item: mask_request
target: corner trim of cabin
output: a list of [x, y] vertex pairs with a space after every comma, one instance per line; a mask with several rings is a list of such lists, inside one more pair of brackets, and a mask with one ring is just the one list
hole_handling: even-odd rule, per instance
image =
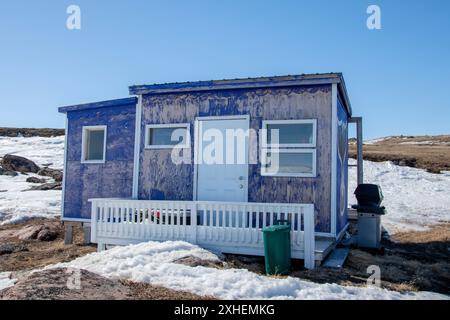
[[65, 193], [66, 187], [65, 189], [66, 184], [67, 166], [68, 143], [68, 117], [66, 113], [65, 122], [65, 127], [64, 148], [64, 152], [63, 173], [62, 189], [61, 198], [61, 221], [65, 221], [64, 215], [65, 201]]
[[336, 225], [337, 221], [336, 216], [336, 210], [337, 196], [336, 194], [337, 190], [336, 186], [337, 176], [337, 93], [337, 84], [333, 83], [332, 86], [332, 104], [331, 109], [332, 117], [331, 148], [332, 146], [331, 155], [331, 206], [330, 210], [331, 218], [331, 233], [336, 237]]
[[197, 198], [197, 190], [198, 170], [197, 166], [198, 160], [198, 143], [197, 143], [199, 136], [199, 122], [198, 117], [195, 117], [194, 122], [194, 158], [193, 179], [193, 201], [199, 200]]
[[140, 155], [141, 133], [141, 127], [142, 105], [142, 95], [139, 95], [137, 101], [136, 107], [135, 124], [134, 158], [133, 167], [133, 173], [132, 196], [133, 199], [138, 199], [139, 172], [139, 167], [140, 163], [139, 159]]

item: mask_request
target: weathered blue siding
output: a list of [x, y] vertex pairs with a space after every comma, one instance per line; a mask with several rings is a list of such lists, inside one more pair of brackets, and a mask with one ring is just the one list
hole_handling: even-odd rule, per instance
[[348, 196], [348, 115], [344, 108], [340, 98], [337, 98], [337, 119], [338, 123], [337, 128], [338, 128], [337, 137], [338, 144], [337, 149], [337, 166], [336, 193], [337, 191], [336, 200], [336, 232], [338, 233], [346, 226], [348, 219], [348, 202], [347, 204]]
[[[90, 219], [90, 206], [88, 199], [92, 198], [131, 197], [134, 154], [135, 120], [135, 112], [136, 106], [128, 100], [123, 100], [124, 104], [111, 107], [92, 108], [76, 111], [67, 110], [68, 123], [66, 171], [64, 205], [64, 218]], [[81, 164], [82, 138], [82, 126], [107, 125], [106, 160], [105, 164]]]
[[191, 157], [193, 161], [194, 143], [194, 121], [197, 116], [250, 115], [250, 127], [256, 130], [261, 128], [263, 120], [317, 119], [317, 178], [262, 177], [260, 173], [260, 165], [249, 165], [249, 202], [314, 203], [316, 211], [316, 230], [322, 232], [331, 232], [330, 212], [331, 188], [331, 85], [317, 85], [311, 86], [251, 89], [216, 90], [210, 91], [144, 95], [141, 128], [139, 191], [139, 199], [193, 200], [193, 178], [194, 166], [190, 164], [174, 165], [171, 160], [171, 150], [144, 149], [145, 133], [145, 125], [150, 124], [177, 123], [191, 123]]

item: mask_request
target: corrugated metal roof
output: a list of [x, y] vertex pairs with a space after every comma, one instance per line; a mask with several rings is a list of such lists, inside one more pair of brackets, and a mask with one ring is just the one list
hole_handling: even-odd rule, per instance
[[265, 77], [245, 78], [203, 81], [166, 83], [161, 84], [139, 85], [134, 85], [129, 87], [129, 91], [132, 95], [155, 94], [191, 92], [201, 91], [222, 90], [246, 88], [257, 88], [278, 87], [327, 84], [337, 83], [343, 100], [349, 114], [351, 116], [351, 107], [342, 73], [320, 73], [315, 74], [305, 74]]

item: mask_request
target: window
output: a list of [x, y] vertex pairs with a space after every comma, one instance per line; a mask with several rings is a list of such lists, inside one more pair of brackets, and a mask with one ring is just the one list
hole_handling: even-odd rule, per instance
[[82, 157], [81, 161], [84, 163], [105, 163], [106, 141], [106, 126], [84, 126], [82, 134]]
[[148, 149], [155, 149], [178, 148], [190, 148], [190, 133], [189, 135], [190, 125], [188, 124], [159, 124], [157, 125], [146, 125], [145, 147]]
[[275, 121], [263, 121], [262, 147], [261, 152], [261, 174], [265, 176], [298, 177], [316, 177], [316, 132], [317, 120], [277, 120]]

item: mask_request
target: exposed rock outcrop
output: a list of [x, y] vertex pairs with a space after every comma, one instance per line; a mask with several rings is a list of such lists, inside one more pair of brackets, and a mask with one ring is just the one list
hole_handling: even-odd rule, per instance
[[39, 184], [41, 183], [45, 183], [46, 181], [45, 179], [41, 179], [36, 177], [30, 177], [26, 179], [26, 182], [31, 183], [35, 183]]
[[64, 129], [37, 128], [9, 128], [1, 127], [0, 130], [0, 136], [16, 137], [20, 136], [27, 137], [35, 137], [33, 136], [47, 137], [62, 136], [66, 133]]
[[16, 232], [15, 236], [22, 240], [32, 240], [47, 241], [51, 241], [55, 240], [58, 236], [58, 231], [57, 227], [53, 224], [41, 224], [37, 225], [33, 225], [23, 228]]
[[5, 168], [0, 167], [0, 175], [11, 176], [13, 177], [18, 175], [18, 173], [14, 171], [3, 169]]
[[61, 182], [63, 179], [63, 174], [62, 170], [53, 169], [49, 168], [42, 168], [36, 173], [41, 176], [45, 176], [53, 178], [56, 182]]
[[46, 183], [41, 185], [35, 186], [33, 186], [29, 189], [24, 191], [42, 190], [40, 191], [55, 190], [62, 190], [62, 185], [60, 182], [57, 182], [53, 183]]
[[30, 160], [26, 158], [14, 155], [7, 154], [3, 158], [1, 162], [1, 165], [4, 170], [11, 171], [15, 171], [25, 173], [29, 172], [33, 173], [37, 173], [40, 169], [40, 168], [37, 164]]

